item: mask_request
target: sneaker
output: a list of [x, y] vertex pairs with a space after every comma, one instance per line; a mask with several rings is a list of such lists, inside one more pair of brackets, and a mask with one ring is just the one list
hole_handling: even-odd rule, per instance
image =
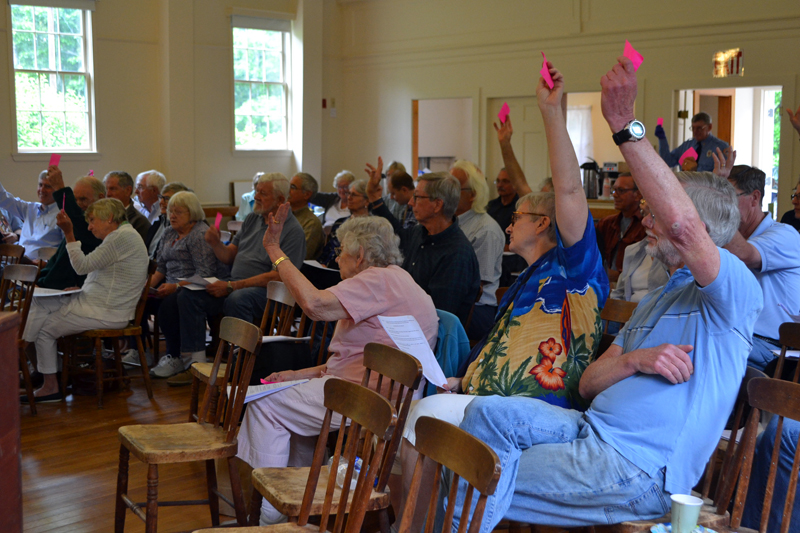
[[162, 357], [156, 366], [150, 370], [150, 376], [158, 378], [168, 378], [185, 370], [184, 365], [180, 358], [181, 357], [174, 357], [168, 354]]
[[[121, 360], [123, 365], [139, 367], [141, 366], [138, 350], [132, 349], [128, 349], [122, 354], [122, 358]], [[148, 366], [151, 367], [153, 363], [152, 359], [152, 355], [150, 352], [146, 352], [145, 354]]]
[[170, 376], [167, 380], [167, 384], [170, 386], [177, 387], [182, 386], [191, 385], [193, 380], [193, 376], [189, 370]]

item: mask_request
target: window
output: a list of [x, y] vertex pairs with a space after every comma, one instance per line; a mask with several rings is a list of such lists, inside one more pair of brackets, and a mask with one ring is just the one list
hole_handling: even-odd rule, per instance
[[92, 71], [90, 29], [90, 11], [81, 9], [19, 5], [11, 5], [11, 14], [13, 49], [14, 87], [16, 102], [17, 147], [19, 152], [68, 151], [95, 151], [92, 105]]
[[288, 67], [289, 63], [290, 21], [260, 19], [251, 17], [233, 16], [234, 130], [234, 146], [236, 150], [288, 150], [289, 115], [288, 110], [289, 86], [287, 82], [289, 78]]

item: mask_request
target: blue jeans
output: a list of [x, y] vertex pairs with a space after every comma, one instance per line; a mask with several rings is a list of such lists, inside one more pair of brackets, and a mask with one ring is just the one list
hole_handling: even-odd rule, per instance
[[[480, 533], [489, 533], [503, 518], [531, 524], [570, 527], [618, 523], [623, 521], [657, 518], [670, 510], [669, 496], [663, 491], [664, 481], [663, 469], [652, 478], [599, 438], [580, 412], [557, 407], [535, 398], [487, 396], [475, 399], [467, 408], [461, 428], [484, 441], [498, 454], [502, 468], [501, 475], [495, 494], [488, 498]], [[455, 514], [456, 518], [461, 516], [467, 483], [460, 479]], [[453, 524], [453, 532], [457, 531], [458, 521]]]
[[770, 362], [778, 356], [771, 351], [779, 348], [759, 338], [752, 337], [753, 347], [748, 357], [747, 365], [762, 371], [763, 371]]

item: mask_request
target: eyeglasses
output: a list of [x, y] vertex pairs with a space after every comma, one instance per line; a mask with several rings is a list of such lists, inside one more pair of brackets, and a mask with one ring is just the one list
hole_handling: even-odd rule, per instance
[[341, 255], [342, 251], [342, 247], [340, 246], [336, 247], [335, 246], [334, 250], [336, 257], [339, 257]]
[[619, 194], [621, 195], [631, 191], [639, 190], [638, 189], [634, 187], [635, 188], [614, 188], [611, 190], [611, 194]]
[[799, 196], [797, 193], [793, 193], [791, 196], [792, 201], [793, 200]]
[[545, 217], [549, 215], [531, 212], [514, 212], [512, 213], [511, 222], [512, 227], [518, 221], [521, 216], [526, 215]]
[[463, 187], [459, 190], [464, 191], [472, 191], [472, 188], [470, 187]]
[[643, 220], [649, 216], [653, 224], [655, 220], [655, 215], [651, 211], [646, 201], [644, 199], [640, 201], [639, 213]]
[[[737, 194], [738, 197], [745, 196], [751, 193], [743, 192], [742, 192]], [[792, 195], [793, 198], [796, 195]]]
[[430, 196], [426, 196], [414, 194], [412, 197], [415, 202], [416, 202], [420, 199], [430, 199]]
[[171, 198], [171, 194], [170, 196], [164, 195], [158, 195], [159, 200], [165, 201], [168, 202]]
[[294, 184], [290, 184], [290, 190], [299, 190], [299, 187]]

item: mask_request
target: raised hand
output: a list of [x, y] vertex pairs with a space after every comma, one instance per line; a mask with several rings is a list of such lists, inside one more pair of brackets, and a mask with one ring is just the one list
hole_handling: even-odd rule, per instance
[[634, 119], [634, 104], [637, 93], [637, 80], [634, 67], [630, 59], [621, 56], [617, 58], [618, 62], [608, 73], [601, 78], [601, 107], [602, 113], [614, 133], [618, 132], [629, 122]]
[[717, 153], [712, 153], [712, 158], [714, 161], [714, 166], [713, 173], [718, 176], [723, 178], [728, 179], [734, 165], [736, 157], [736, 151], [729, 146], [723, 152], [718, 146], [715, 151]]
[[382, 176], [383, 162], [381, 157], [379, 155], [377, 163], [377, 166], [373, 166], [369, 163], [366, 163], [365, 171], [369, 177], [367, 188], [367, 195], [370, 201], [373, 202], [379, 200], [382, 194], [382, 190], [380, 185], [380, 181]]
[[279, 206], [276, 213], [270, 213], [269, 218], [269, 224], [262, 241], [263, 247], [269, 252], [270, 247], [279, 247], [280, 238], [290, 207], [290, 203], [286, 202]]
[[57, 225], [63, 232], [65, 236], [69, 236], [73, 235], [73, 226], [72, 222], [70, 218], [65, 211], [61, 210], [57, 214], [56, 221]]
[[551, 90], [542, 76], [539, 79], [536, 89], [537, 98], [540, 110], [544, 112], [549, 110], [561, 112], [562, 99], [563, 95], [564, 83], [563, 75], [558, 70], [554, 68], [552, 62], [548, 61], [547, 65], [551, 75], [554, 85]]
[[510, 117], [510, 115], [506, 116], [506, 121], [498, 126], [498, 124], [493, 122], [493, 125], [497, 133], [500, 144], [509, 143], [513, 134], [513, 129]]
[[49, 166], [48, 169], [47, 180], [54, 190], [59, 190], [64, 188], [64, 183], [62, 173], [57, 166]]
[[789, 115], [789, 119], [791, 123], [797, 132], [800, 133], [800, 107], [798, 107], [797, 111], [793, 112], [791, 108], [787, 107], [787, 114]]
[[205, 231], [204, 237], [207, 243], [213, 246], [221, 243], [221, 237], [220, 230], [214, 226], [210, 226], [208, 230]]

